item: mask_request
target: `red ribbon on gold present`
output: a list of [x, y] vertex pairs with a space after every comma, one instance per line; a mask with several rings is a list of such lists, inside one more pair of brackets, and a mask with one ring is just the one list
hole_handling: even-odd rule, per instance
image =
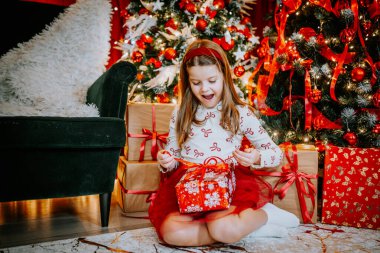
[[[302, 218], [304, 223], [313, 223], [312, 219], [315, 208], [315, 202], [316, 188], [310, 180], [318, 178], [318, 174], [308, 174], [304, 172], [300, 172], [298, 166], [298, 159], [297, 150], [296, 146], [288, 142], [287, 142], [280, 145], [280, 147], [284, 148], [285, 156], [288, 163], [281, 168], [282, 172], [271, 172], [263, 170], [254, 170], [253, 174], [260, 176], [268, 176], [281, 177], [277, 182], [273, 188], [274, 194], [277, 195], [281, 200], [285, 197], [287, 192], [291, 186], [295, 183], [297, 190], [298, 200], [299, 200]], [[313, 207], [312, 211], [308, 211], [305, 197], [310, 198]], [[291, 148], [293, 154], [291, 157], [289, 152]]]
[[155, 107], [153, 103], [152, 105], [152, 131], [148, 129], [144, 128], [142, 128], [142, 134], [136, 134], [128, 133], [128, 137], [137, 138], [144, 138], [144, 139], [141, 144], [140, 148], [140, 152], [139, 161], [143, 161], [144, 159], [145, 147], [146, 143], [148, 140], [152, 140], [151, 154], [153, 159], [153, 160], [157, 160], [157, 154], [159, 149], [159, 145], [162, 149], [164, 148], [164, 144], [168, 143], [167, 142], [168, 133], [159, 134], [156, 130], [156, 124]]

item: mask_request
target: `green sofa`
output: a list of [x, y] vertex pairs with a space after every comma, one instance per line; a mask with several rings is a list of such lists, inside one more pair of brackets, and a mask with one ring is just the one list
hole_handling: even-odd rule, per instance
[[30, 116], [0, 117], [0, 202], [37, 199], [54, 198], [99, 194], [101, 219], [101, 225], [104, 227], [108, 226], [111, 197], [114, 185], [119, 155], [126, 142], [126, 132], [124, 119], [128, 93], [128, 85], [135, 79], [137, 71], [134, 65], [128, 62], [118, 62], [97, 79], [87, 92], [87, 103], [97, 104], [101, 117], [50, 117]]

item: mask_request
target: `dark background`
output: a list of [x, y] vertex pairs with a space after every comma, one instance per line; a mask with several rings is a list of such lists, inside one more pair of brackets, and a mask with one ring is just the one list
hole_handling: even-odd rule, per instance
[[19, 1], [20, 0], [2, 0], [0, 6], [0, 22], [1, 28], [0, 51], [0, 56], [1, 56], [11, 49], [17, 46], [17, 44], [27, 41], [33, 37], [34, 35], [39, 33], [57, 17], [66, 7], [47, 4], [36, 3]]

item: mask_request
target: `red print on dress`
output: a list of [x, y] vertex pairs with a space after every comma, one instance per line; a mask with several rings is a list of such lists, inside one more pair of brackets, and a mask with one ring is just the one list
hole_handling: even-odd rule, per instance
[[265, 144], [261, 144], [261, 147], [265, 149], [269, 149], [270, 147], [270, 143], [269, 142]]
[[234, 157], [231, 155], [229, 156], [225, 159], [225, 162], [228, 164], [233, 164], [234, 162]]
[[262, 134], [266, 133], [266, 131], [261, 125], [259, 128], [259, 133]]
[[226, 142], [232, 143], [233, 141], [233, 135], [231, 134], [227, 139], [226, 137]]
[[250, 116], [254, 115], [252, 111], [248, 109], [248, 111], [246, 115], [249, 116]]
[[185, 145], [184, 148], [186, 152], [187, 156], [191, 150], [191, 147], [189, 145]]
[[170, 150], [173, 156], [179, 157], [180, 155], [181, 149], [180, 148], [178, 149], [170, 148]]
[[199, 151], [196, 149], [194, 151], [194, 156], [197, 158], [201, 156], [204, 156], [204, 153]]
[[219, 148], [217, 142], [214, 142], [212, 146], [210, 148], [211, 151], [216, 151], [220, 152], [221, 150], [220, 146]]
[[174, 125], [175, 121], [175, 117], [174, 114], [171, 118], [171, 121]]
[[191, 126], [189, 136], [194, 136], [193, 128]]
[[215, 113], [211, 112], [207, 112], [205, 119], [214, 118], [215, 118]]
[[210, 133], [211, 135], [212, 131], [211, 129], [206, 129], [202, 128], [201, 130], [204, 134], [204, 137], [208, 137], [209, 135]]
[[252, 129], [251, 128], [247, 128], [247, 130], [243, 133], [246, 135], [254, 135], [254, 133]]

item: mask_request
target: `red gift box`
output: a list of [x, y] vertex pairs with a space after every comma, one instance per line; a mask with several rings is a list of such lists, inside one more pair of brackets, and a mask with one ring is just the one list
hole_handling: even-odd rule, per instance
[[[234, 175], [229, 166], [220, 158], [210, 157], [202, 164], [191, 163], [183, 160], [179, 160], [186, 166], [187, 171], [177, 184], [176, 187], [176, 191], [179, 207], [181, 213], [190, 213], [217, 210], [228, 209], [232, 200], [232, 196], [235, 188], [236, 183]], [[223, 161], [222, 163], [218, 163], [218, 160]]]
[[379, 178], [380, 174], [380, 149], [376, 148], [354, 148], [331, 146], [326, 147], [323, 190], [322, 223], [376, 229], [380, 228], [380, 182]]

